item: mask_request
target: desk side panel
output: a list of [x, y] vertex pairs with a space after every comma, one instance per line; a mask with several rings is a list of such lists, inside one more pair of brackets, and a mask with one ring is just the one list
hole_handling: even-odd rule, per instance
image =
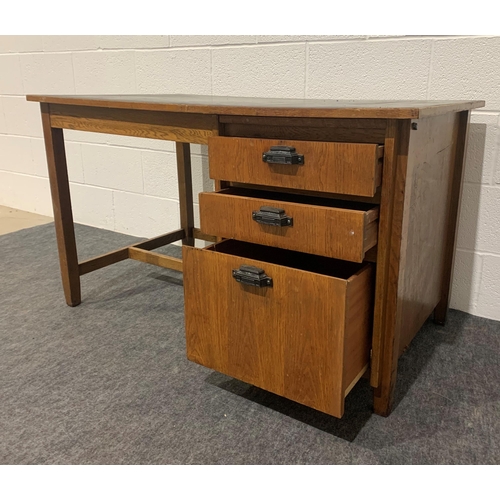
[[451, 186], [456, 166], [455, 157], [460, 117], [457, 112], [418, 120], [418, 129], [411, 131], [409, 149], [405, 194], [401, 249], [400, 272], [398, 290], [397, 336], [399, 355], [404, 351], [441, 299], [448, 225], [448, 214], [451, 201]]

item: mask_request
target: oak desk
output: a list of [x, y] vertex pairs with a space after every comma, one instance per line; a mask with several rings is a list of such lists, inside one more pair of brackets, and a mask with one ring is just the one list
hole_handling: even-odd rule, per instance
[[[28, 101], [40, 101], [64, 293], [69, 306], [80, 304], [80, 276], [128, 258], [184, 272], [188, 358], [335, 416], [342, 417], [344, 397], [368, 368], [374, 392], [374, 411], [382, 416], [390, 414], [399, 357], [431, 313], [441, 325], [446, 320], [453, 263], [457, 219], [470, 110], [484, 105], [484, 101], [354, 101], [242, 98], [178, 95], [143, 96], [27, 96]], [[63, 128], [176, 141], [181, 227], [176, 231], [78, 263], [63, 135]], [[216, 192], [200, 194], [201, 229], [194, 228], [190, 143], [209, 145], [210, 176], [215, 180]], [[151, 251], [178, 240], [183, 240], [183, 261]], [[194, 238], [218, 242], [207, 249], [194, 249]]]

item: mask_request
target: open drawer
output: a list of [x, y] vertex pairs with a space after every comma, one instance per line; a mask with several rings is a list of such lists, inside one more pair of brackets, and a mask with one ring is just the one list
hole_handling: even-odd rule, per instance
[[286, 193], [270, 192], [236, 188], [228, 188], [215, 193], [204, 192], [199, 195], [201, 230], [206, 234], [266, 245], [356, 262], [362, 262], [367, 251], [377, 244], [379, 206], [362, 203], [297, 195]]
[[204, 249], [183, 246], [183, 254], [187, 355], [190, 360], [261, 388], [340, 418], [344, 410], [344, 398], [368, 367], [372, 318], [373, 270], [371, 264], [357, 264], [231, 240], [227, 240]]

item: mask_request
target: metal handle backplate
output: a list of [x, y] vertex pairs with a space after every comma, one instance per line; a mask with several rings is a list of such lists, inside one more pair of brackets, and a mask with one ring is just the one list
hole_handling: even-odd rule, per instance
[[262, 206], [259, 211], [252, 211], [252, 219], [259, 224], [282, 227], [289, 227], [293, 226], [293, 217], [287, 216], [284, 209], [277, 208], [266, 206]]
[[283, 146], [272, 146], [269, 151], [263, 153], [262, 158], [264, 162], [271, 164], [287, 164], [291, 165], [293, 164], [300, 165], [304, 165], [304, 155], [297, 154], [295, 148], [290, 146]]
[[241, 265], [239, 269], [234, 269], [232, 272], [233, 278], [240, 283], [252, 286], [259, 287], [272, 287], [274, 281], [270, 277], [266, 275], [264, 270], [254, 266], [246, 265]]

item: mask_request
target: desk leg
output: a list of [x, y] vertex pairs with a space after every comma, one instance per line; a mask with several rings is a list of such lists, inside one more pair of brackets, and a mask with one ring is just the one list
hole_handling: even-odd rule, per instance
[[403, 231], [404, 201], [410, 130], [410, 120], [389, 120], [387, 127], [385, 145], [384, 170], [381, 198], [375, 295], [374, 324], [372, 351], [371, 383], [374, 388], [374, 410], [377, 415], [387, 416], [391, 413], [396, 382], [399, 344], [401, 325], [399, 321], [402, 306], [398, 302], [398, 287], [400, 274], [401, 246]]
[[177, 167], [179, 194], [179, 199], [181, 227], [185, 232], [185, 237], [182, 241], [183, 245], [194, 246], [194, 234], [193, 236], [194, 224], [193, 195], [191, 163], [190, 148], [190, 144], [186, 143], [176, 142]]
[[81, 303], [80, 280], [72, 211], [68, 176], [63, 133], [62, 129], [51, 127], [49, 105], [41, 103], [42, 120], [52, 200], [62, 280], [65, 297], [68, 305], [75, 306]]
[[444, 263], [441, 290], [441, 299], [434, 311], [434, 322], [444, 326], [448, 310], [451, 285], [453, 274], [453, 269], [456, 239], [456, 231], [458, 223], [458, 217], [463, 174], [465, 161], [468, 130], [469, 118], [470, 113], [467, 110], [460, 113], [455, 139], [455, 154], [454, 161], [452, 166], [453, 170], [452, 178], [448, 198], [447, 233], [445, 237]]

